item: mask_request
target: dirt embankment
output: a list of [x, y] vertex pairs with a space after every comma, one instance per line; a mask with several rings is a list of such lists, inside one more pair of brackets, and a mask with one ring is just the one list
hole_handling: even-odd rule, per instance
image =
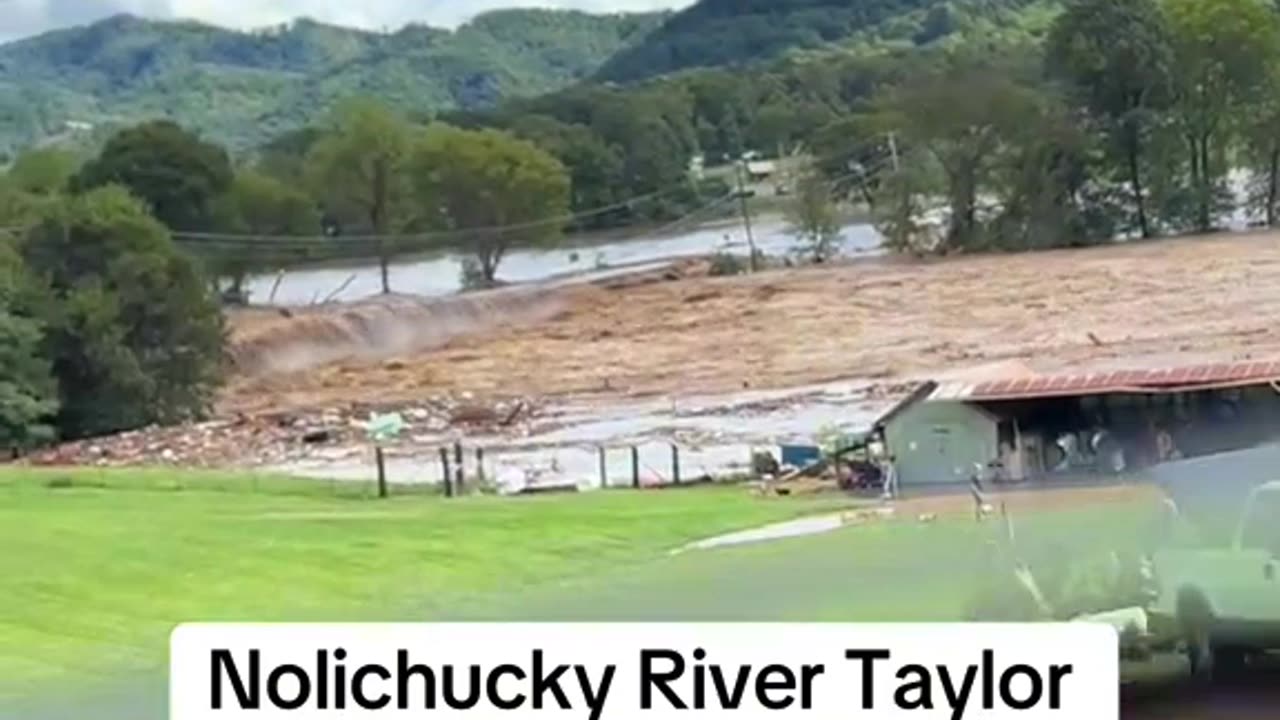
[[[321, 407], [369, 396], [413, 398], [427, 391], [470, 392], [478, 396], [591, 394], [603, 397], [683, 396], [788, 387], [837, 379], [895, 379], [1004, 360], [1021, 360], [1039, 371], [1102, 366], [1150, 366], [1189, 362], [1280, 357], [1280, 243], [1276, 235], [1259, 233], [1003, 256], [990, 256], [928, 262], [865, 263], [767, 272], [747, 277], [682, 279], [674, 282], [562, 287], [538, 302], [547, 312], [519, 314], [528, 307], [516, 301], [503, 322], [490, 326], [484, 307], [463, 315], [470, 326], [488, 329], [474, 333], [429, 328], [433, 314], [421, 314], [422, 333], [439, 341], [420, 345], [405, 342], [394, 361], [365, 359], [357, 352], [363, 333], [343, 357], [324, 338], [296, 345], [312, 364], [309, 370], [237, 379], [223, 396], [226, 408]], [[289, 354], [275, 352], [268, 368], [289, 369]], [[341, 319], [346, 308], [316, 312]]]

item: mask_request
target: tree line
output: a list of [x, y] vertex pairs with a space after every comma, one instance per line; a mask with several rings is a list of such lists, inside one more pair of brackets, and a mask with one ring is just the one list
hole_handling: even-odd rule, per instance
[[[373, 249], [382, 260], [385, 290], [387, 261], [398, 247], [395, 234], [417, 231], [448, 233], [472, 254], [476, 283], [491, 283], [508, 247], [556, 238], [568, 209], [569, 177], [557, 159], [527, 141], [496, 130], [466, 130], [441, 124], [415, 125], [374, 103], [354, 102], [341, 107], [303, 158], [300, 184], [290, 184], [255, 164], [234, 165], [225, 150], [168, 121], [147, 122], [118, 132], [97, 155], [83, 162], [55, 148], [24, 153], [0, 178], [0, 449], [16, 450], [52, 440], [97, 436], [157, 423], [171, 423], [205, 416], [222, 377], [224, 337], [218, 280], [230, 278], [233, 289], [254, 267], [324, 254], [346, 241], [361, 255]], [[340, 236], [345, 224], [372, 230], [372, 237]]]
[[[1275, 7], [1260, 0], [1076, 0], [1058, 16], [1042, 43], [996, 47], [961, 47], [919, 59], [904, 81], [882, 90], [851, 123], [867, 132], [896, 134], [901, 155], [897, 171], [878, 181], [870, 198], [880, 201], [878, 216], [889, 238], [905, 248], [920, 249], [920, 213], [939, 200], [946, 217], [944, 233], [928, 242], [928, 249], [951, 251], [1024, 248], [1106, 242], [1118, 237], [1214, 231], [1228, 214], [1241, 209], [1275, 225], [1280, 134], [1275, 108], [1280, 96], [1280, 28]], [[1245, 178], [1248, 191], [1242, 207], [1233, 189], [1233, 177]]]

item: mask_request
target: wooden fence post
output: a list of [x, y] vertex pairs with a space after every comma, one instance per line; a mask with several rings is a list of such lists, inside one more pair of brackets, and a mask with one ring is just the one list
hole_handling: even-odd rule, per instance
[[454, 496], [453, 483], [453, 478], [450, 466], [449, 453], [448, 448], [443, 447], [439, 450], [441, 461], [445, 497], [450, 498]]
[[454, 445], [456, 481], [455, 492], [458, 494], [465, 494], [463, 449], [460, 441], [455, 441]]
[[379, 498], [384, 498], [388, 497], [388, 492], [385, 465], [384, 451], [382, 445], [375, 445], [375, 455], [377, 470], [377, 478], [378, 494]]

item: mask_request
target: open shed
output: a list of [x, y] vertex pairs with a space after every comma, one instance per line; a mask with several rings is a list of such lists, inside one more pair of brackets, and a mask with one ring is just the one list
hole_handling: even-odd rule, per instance
[[1058, 475], [1087, 475], [1128, 472], [1171, 461], [1235, 451], [1280, 439], [1280, 362], [1244, 362], [1194, 365], [1148, 370], [1114, 370], [1057, 375], [1026, 375], [1005, 378], [938, 382], [930, 393], [897, 410], [880, 427], [890, 453], [895, 456], [902, 486], [965, 482], [979, 465], [993, 468], [998, 480], [1023, 481]]

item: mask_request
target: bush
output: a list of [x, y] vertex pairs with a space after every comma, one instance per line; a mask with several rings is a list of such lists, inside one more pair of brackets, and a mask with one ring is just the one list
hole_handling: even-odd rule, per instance
[[54, 432], [50, 422], [57, 408], [56, 389], [48, 362], [38, 354], [43, 337], [43, 327], [38, 321], [26, 314], [25, 288], [27, 281], [21, 264], [16, 255], [6, 247], [0, 245], [0, 450], [18, 450], [53, 439]]
[[746, 270], [746, 263], [744, 259], [732, 254], [723, 252], [720, 252], [712, 257], [709, 274], [716, 277], [723, 276], [731, 276], [743, 274]]

